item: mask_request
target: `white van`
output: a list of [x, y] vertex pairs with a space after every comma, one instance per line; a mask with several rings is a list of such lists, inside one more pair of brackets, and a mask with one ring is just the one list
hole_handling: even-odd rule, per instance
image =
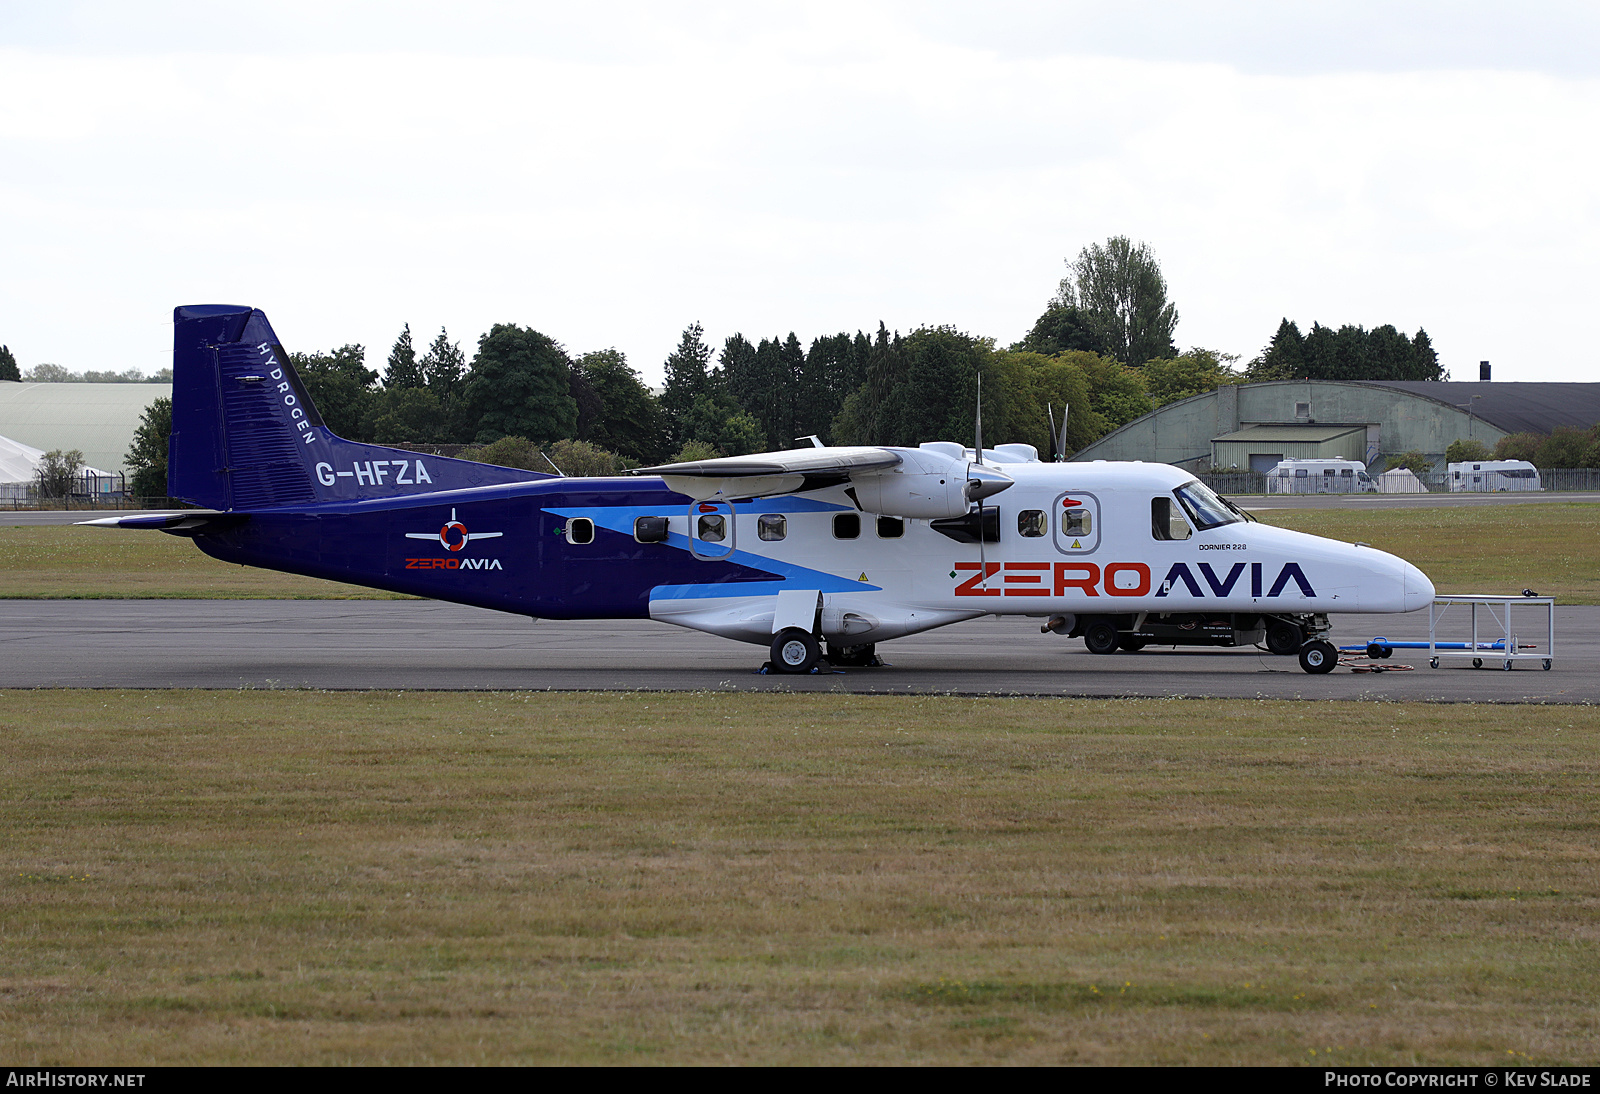
[[1531, 462], [1520, 460], [1499, 460], [1450, 463], [1447, 468], [1449, 488], [1453, 492], [1542, 491], [1542, 485], [1539, 474]]
[[1271, 494], [1378, 493], [1377, 485], [1367, 472], [1362, 462], [1344, 459], [1288, 459], [1280, 462], [1266, 474], [1267, 492]]

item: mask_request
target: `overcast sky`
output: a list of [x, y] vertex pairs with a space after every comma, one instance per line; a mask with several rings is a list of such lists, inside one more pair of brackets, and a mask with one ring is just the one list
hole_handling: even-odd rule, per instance
[[1594, 380], [1596, 256], [1600, 251], [1600, 5], [1571, 3], [872, 3], [655, 3], [0, 2], [0, 336], [24, 368], [49, 360], [74, 370], [166, 367], [173, 305], [229, 302], [263, 308], [288, 348], [309, 351], [360, 341], [378, 369], [404, 322], [422, 346], [444, 325], [468, 354], [493, 322], [534, 326], [576, 352], [615, 346], [653, 383], [686, 324], [699, 320], [714, 346], [736, 331], [753, 338], [946, 324], [1008, 344], [1027, 332], [1080, 248], [1118, 233], [1150, 244], [1179, 311], [1178, 342], [1254, 357], [1285, 315], [1301, 324], [1425, 327], [1455, 379], [1476, 379], [1476, 361], [1492, 359], [1497, 380]]

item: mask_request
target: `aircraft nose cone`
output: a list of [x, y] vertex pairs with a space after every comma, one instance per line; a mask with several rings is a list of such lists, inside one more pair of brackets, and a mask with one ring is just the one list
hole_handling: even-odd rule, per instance
[[1402, 598], [1404, 611], [1414, 611], [1430, 606], [1437, 592], [1432, 582], [1423, 572], [1410, 563], [1404, 563], [1402, 575]]

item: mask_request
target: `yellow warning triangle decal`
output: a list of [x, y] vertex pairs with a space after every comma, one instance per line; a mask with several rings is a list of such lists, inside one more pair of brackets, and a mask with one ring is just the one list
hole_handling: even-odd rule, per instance
[[868, 581], [867, 575], [863, 571], [858, 578], [859, 581], [864, 583]]
[[1072, 544], [1072, 548], [1079, 549], [1082, 547], [1079, 541], [1075, 540]]

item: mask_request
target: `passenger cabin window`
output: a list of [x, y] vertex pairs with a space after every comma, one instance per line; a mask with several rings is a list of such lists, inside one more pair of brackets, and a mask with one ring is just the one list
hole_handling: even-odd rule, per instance
[[722, 543], [726, 538], [726, 517], [720, 514], [701, 515], [698, 519], [698, 538], [706, 543]]
[[1093, 534], [1093, 521], [1091, 511], [1086, 508], [1072, 508], [1062, 510], [1062, 536], [1076, 538], [1089, 536]]
[[843, 513], [835, 515], [833, 522], [833, 535], [839, 539], [854, 539], [859, 537], [861, 530], [861, 524], [859, 515], [854, 513]]
[[885, 516], [879, 516], [876, 520], [876, 532], [878, 537], [882, 539], [894, 539], [904, 537], [904, 522], [901, 518]]
[[1169, 497], [1158, 497], [1153, 499], [1151, 504], [1152, 518], [1152, 534], [1154, 539], [1166, 541], [1173, 540], [1187, 540], [1192, 534], [1192, 529], [1173, 499]]
[[762, 514], [758, 519], [758, 537], [764, 541], [781, 541], [786, 538], [787, 530], [787, 523], [785, 515], [775, 514]]
[[594, 522], [588, 518], [570, 518], [566, 526], [566, 538], [569, 543], [577, 545], [585, 545], [593, 542], [594, 536]]
[[1034, 510], [1027, 510], [1018, 513], [1017, 523], [1019, 535], [1026, 538], [1037, 538], [1045, 536], [1048, 530], [1048, 521], [1044, 511]]

